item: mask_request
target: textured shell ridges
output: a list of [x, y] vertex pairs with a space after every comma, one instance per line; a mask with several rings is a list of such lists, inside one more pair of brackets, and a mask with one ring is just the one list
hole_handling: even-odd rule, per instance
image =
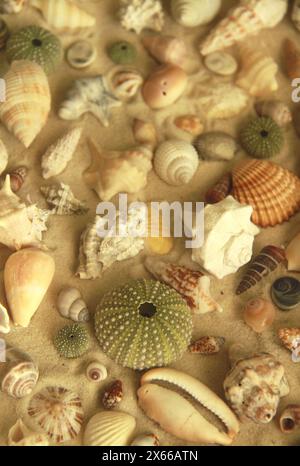
[[129, 443], [135, 428], [136, 422], [134, 417], [126, 413], [115, 411], [103, 411], [98, 413], [90, 419], [84, 433], [84, 446], [127, 446]]

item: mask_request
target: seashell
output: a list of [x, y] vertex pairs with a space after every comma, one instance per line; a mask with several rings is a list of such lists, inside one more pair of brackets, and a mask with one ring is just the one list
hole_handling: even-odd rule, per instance
[[25, 60], [20, 60], [13, 63], [4, 77], [6, 84], [6, 100], [0, 104], [0, 118], [5, 126], [28, 148], [46, 123], [50, 109], [51, 103], [51, 98], [49, 86], [47, 78], [42, 68], [36, 63]]
[[81, 401], [78, 395], [70, 390], [62, 387], [45, 387], [33, 396], [28, 407], [28, 414], [49, 438], [56, 443], [62, 443], [74, 439], [80, 432], [83, 421], [84, 414]]
[[110, 384], [107, 388], [103, 394], [102, 403], [105, 409], [110, 409], [115, 407], [122, 401], [123, 397], [123, 386], [122, 381], [118, 380], [117, 380]]
[[288, 264], [288, 270], [291, 271], [300, 271], [300, 231], [293, 239], [289, 244], [287, 248], [286, 249], [285, 253]]
[[15, 447], [23, 447], [27, 446], [29, 447], [38, 446], [40, 447], [45, 446], [49, 446], [49, 441], [46, 435], [36, 432], [30, 430], [24, 423], [22, 419], [18, 419], [18, 420], [10, 429], [8, 435], [8, 445]]
[[0, 5], [0, 14], [16, 14], [20, 12], [23, 8], [27, 2], [27, 0], [1, 0]]
[[271, 100], [267, 101], [260, 101], [255, 104], [255, 109], [259, 117], [260, 116], [264, 116], [272, 118], [279, 127], [283, 127], [292, 121], [292, 115], [290, 110], [287, 105], [283, 102], [276, 100]]
[[204, 60], [204, 63], [208, 70], [218, 75], [225, 76], [230, 76], [236, 73], [238, 68], [238, 64], [235, 58], [231, 55], [227, 53], [223, 52], [215, 52], [207, 55]]
[[3, 371], [1, 371], [1, 388], [2, 392], [16, 399], [20, 399], [30, 395], [37, 383], [39, 376], [39, 371], [37, 366], [27, 354], [15, 348], [8, 346], [5, 353], [5, 361]]
[[89, 336], [86, 328], [76, 323], [75, 324], [67, 325], [61, 328], [57, 333], [54, 339], [54, 345], [56, 349], [60, 356], [68, 359], [72, 359], [77, 358], [83, 355], [88, 350], [89, 344]]
[[80, 201], [75, 198], [69, 186], [64, 184], [65, 183], [61, 183], [57, 185], [46, 186], [39, 188], [46, 199], [47, 203], [52, 207], [51, 213], [58, 215], [82, 215], [87, 213], [88, 209], [83, 202]]
[[146, 144], [150, 146], [152, 150], [153, 149], [157, 146], [158, 140], [157, 131], [153, 123], [144, 121], [143, 120], [135, 119], [133, 123], [133, 134], [135, 141], [139, 143], [140, 144]]
[[28, 169], [24, 166], [20, 166], [9, 173], [10, 181], [10, 186], [13, 193], [15, 193], [19, 191], [22, 187], [24, 183], [28, 173]]
[[83, 176], [84, 180], [89, 187], [94, 190], [103, 201], [108, 201], [120, 192], [125, 193], [135, 193], [145, 188], [147, 184], [147, 177], [152, 168], [152, 151], [145, 146], [141, 146], [133, 149], [126, 150], [122, 152], [114, 151], [110, 151], [104, 158], [92, 141], [88, 139], [88, 145], [92, 158], [92, 162], [90, 166]]
[[30, 5], [38, 9], [50, 27], [57, 29], [61, 32], [65, 32], [74, 33], [81, 29], [91, 27], [95, 25], [96, 21], [95, 17], [90, 15], [69, 0], [30, 0]]
[[196, 115], [183, 115], [176, 117], [174, 120], [174, 124], [178, 130], [189, 134], [193, 136], [196, 136], [202, 133], [204, 129], [204, 125]]
[[251, 222], [251, 217], [253, 210], [251, 206], [242, 205], [229, 196], [217, 204], [205, 206], [204, 215], [205, 220], [204, 229], [204, 242], [201, 248], [193, 248], [192, 253], [192, 259], [202, 267], [217, 278], [221, 279], [230, 274], [234, 273], [251, 259], [254, 237], [259, 233], [259, 229]]
[[185, 60], [187, 53], [186, 45], [182, 39], [171, 36], [151, 35], [153, 36], [147, 36], [142, 39], [142, 43], [151, 56], [156, 59], [159, 63], [164, 64], [169, 64], [178, 66], [182, 66]]
[[160, 446], [160, 442], [158, 437], [154, 434], [150, 433], [146, 434], [142, 434], [136, 437], [132, 443], [131, 442], [131, 446], [144, 446], [149, 447]]
[[244, 275], [236, 291], [237, 296], [238, 295], [243, 293], [254, 286], [260, 281], [267, 276], [277, 268], [280, 264], [284, 262], [286, 258], [284, 249], [274, 246], [270, 245], [263, 248], [259, 254], [259, 255], [254, 258], [247, 271]]
[[229, 194], [231, 192], [232, 186], [232, 177], [230, 173], [225, 174], [221, 179], [214, 187], [207, 191], [205, 198], [205, 201], [210, 204], [215, 204], [220, 202], [226, 198]]
[[46, 179], [61, 174], [65, 169], [72, 158], [77, 147], [82, 133], [82, 128], [74, 128], [65, 134], [49, 147], [42, 157], [42, 163], [41, 161], [43, 179]]
[[247, 303], [244, 310], [244, 319], [247, 325], [251, 327], [254, 331], [258, 333], [262, 333], [271, 326], [275, 318], [275, 309], [271, 302], [264, 299], [259, 298], [257, 299], [252, 299], [249, 301]]
[[117, 41], [112, 44], [108, 47], [107, 52], [109, 57], [115, 64], [122, 65], [130, 65], [136, 60], [137, 56], [137, 52], [135, 46], [130, 43], [126, 41]]
[[213, 299], [210, 293], [210, 278], [200, 272], [191, 270], [185, 267], [176, 265], [171, 263], [167, 263], [148, 257], [145, 262], [146, 269], [157, 279], [169, 286], [170, 286], [182, 296], [195, 314], [203, 314], [215, 311], [222, 312], [223, 310], [221, 306]]
[[117, 107], [121, 106], [120, 100], [110, 92], [105, 78], [101, 75], [98, 76], [85, 78], [76, 80], [70, 90], [68, 91], [65, 99], [61, 105], [59, 112], [59, 117], [65, 120], [75, 120], [87, 113], [92, 113], [100, 122], [104, 127], [108, 127], [111, 109]]
[[[7, 309], [0, 303], [0, 333], [6, 334], [10, 332], [10, 321]], [[0, 360], [1, 362], [1, 358]]]
[[284, 311], [288, 311], [293, 309], [297, 307], [300, 303], [300, 281], [295, 278], [286, 276], [288, 277], [282, 277], [276, 280], [273, 284], [271, 290], [271, 296], [274, 303], [280, 309]]
[[162, 65], [148, 77], [143, 86], [142, 91], [143, 98], [148, 106], [152, 109], [160, 109], [168, 106], [176, 102], [182, 95], [186, 88], [188, 79], [186, 74], [180, 67], [173, 65]]
[[[192, 329], [192, 319], [190, 310], [181, 296], [168, 286], [157, 281], [149, 280], [134, 280], [105, 294], [97, 308], [95, 316], [95, 333], [101, 348], [107, 356], [114, 360], [117, 364], [137, 370], [141, 370], [152, 367], [166, 365], [181, 358], [190, 341]], [[121, 320], [125, 325], [120, 325]], [[171, 320], [173, 325], [168, 324]], [[114, 314], [114, 319], [110, 318]]]
[[137, 93], [141, 86], [143, 82], [143, 78], [141, 74], [137, 70], [130, 68], [115, 67], [108, 75], [107, 79], [109, 83], [111, 91], [113, 95], [122, 101], [127, 101], [133, 98]]
[[80, 240], [79, 261], [79, 266], [76, 273], [77, 276], [82, 279], [94, 279], [100, 277], [102, 273], [103, 265], [98, 259], [98, 254], [102, 240], [98, 234], [98, 227], [99, 217], [96, 217], [93, 223], [88, 224], [84, 231], [82, 232]]
[[283, 18], [287, 11], [288, 5], [287, 0], [241, 0], [240, 4], [229, 11], [226, 17], [219, 22], [209, 33], [200, 46], [201, 55], [207, 55], [210, 53], [232, 46], [232, 45], [260, 32], [263, 29], [275, 27]]
[[260, 50], [254, 49], [245, 44], [240, 47], [241, 69], [236, 81], [236, 84], [248, 92], [251, 96], [260, 97], [278, 90], [278, 83], [276, 77], [278, 70], [278, 66], [271, 56], [264, 55]]
[[300, 31], [300, 4], [299, 0], [294, 0], [294, 2], [291, 16], [292, 22], [293, 22], [295, 27]]
[[[138, 391], [138, 401], [139, 405], [145, 412], [148, 417], [159, 424], [162, 429], [180, 439], [190, 442], [226, 445], [230, 445], [239, 431], [239, 424], [237, 419], [234, 414], [222, 400], [211, 390], [198, 380], [189, 375], [174, 369], [168, 368], [163, 368], [159, 369], [153, 369], [145, 373], [141, 379], [141, 386]], [[226, 426], [227, 432], [221, 431], [208, 421], [195, 409], [193, 405], [182, 396], [171, 390], [152, 383], [154, 380], [157, 381], [167, 382], [178, 387], [186, 392], [207, 409], [216, 415]]]
[[97, 361], [92, 361], [87, 367], [86, 371], [86, 375], [89, 381], [96, 383], [97, 383], [101, 382], [107, 378], [107, 370], [105, 366]]
[[247, 419], [259, 424], [266, 424], [270, 422], [276, 414], [280, 398], [289, 394], [289, 387], [286, 378], [284, 368], [280, 362], [275, 359], [275, 357], [267, 353], [260, 353], [244, 359], [240, 359], [236, 361], [226, 377], [224, 383], [225, 396], [232, 408], [242, 421]]
[[155, 152], [154, 163], [154, 167], [157, 174], [162, 180], [172, 186], [179, 186], [187, 184], [191, 181], [197, 170], [199, 163], [197, 152], [192, 145], [183, 141], [175, 140], [169, 140], [160, 144]]
[[299, 78], [300, 74], [300, 51], [296, 44], [291, 39], [286, 39], [283, 44], [283, 58], [285, 70], [287, 75], [290, 79], [294, 79]]
[[164, 229], [163, 218], [163, 212], [159, 208], [155, 209], [149, 202], [148, 207], [148, 216], [147, 233], [145, 239], [145, 250], [147, 254], [165, 255], [170, 253], [174, 246], [174, 239], [171, 232]]
[[66, 287], [61, 290], [58, 296], [57, 303], [57, 307], [59, 311], [62, 316], [70, 319], [76, 322], [87, 322], [89, 319], [89, 312], [84, 301], [83, 300], [81, 294], [77, 288]]
[[209, 132], [199, 136], [194, 142], [194, 146], [196, 149], [200, 158], [204, 160], [215, 160], [228, 161], [233, 159], [238, 150], [238, 145], [233, 137], [223, 132], [216, 131], [214, 132]]
[[[0, 51], [4, 50], [6, 46], [10, 33], [6, 23], [2, 18], [0, 21]], [[1, 7], [0, 5], [0, 9], [1, 11]]]
[[126, 446], [128, 445], [136, 427], [136, 421], [134, 417], [126, 413], [118, 411], [102, 411], [93, 416], [89, 421], [84, 432], [84, 446]]
[[137, 34], [141, 33], [143, 29], [149, 29], [160, 32], [162, 30], [164, 23], [164, 15], [162, 6], [160, 0], [121, 0], [121, 6], [118, 15], [122, 26], [129, 31], [133, 31]]
[[292, 352], [294, 352], [299, 348], [300, 344], [300, 328], [282, 328], [278, 330], [278, 336], [282, 343], [284, 347]]
[[279, 422], [281, 431], [287, 434], [292, 433], [292, 432], [300, 427], [300, 405], [288, 405], [281, 414]]
[[33, 248], [27, 248], [12, 254], [5, 263], [4, 274], [4, 281], [6, 296], [13, 321], [17, 325], [24, 327], [28, 327], [31, 319], [40, 305], [50, 285], [54, 275], [55, 269], [55, 263], [51, 256], [40, 250]]
[[86, 40], [82, 39], [75, 42], [71, 44], [67, 50], [66, 55], [66, 60], [70, 66], [76, 69], [81, 69], [86, 68], [92, 64], [96, 60], [97, 56], [97, 50], [92, 43]]
[[200, 3], [199, 0], [171, 0], [171, 7], [172, 15], [176, 22], [185, 27], [193, 27], [203, 25], [205, 25], [213, 20], [218, 13], [221, 7], [221, 0], [202, 0]]
[[4, 144], [0, 138], [0, 175], [3, 173], [7, 166], [8, 162], [8, 153], [6, 148]]
[[207, 336], [203, 337], [202, 337], [196, 341], [191, 344], [188, 349], [190, 353], [197, 354], [208, 355], [217, 354], [221, 349], [225, 343], [225, 338], [221, 337]]

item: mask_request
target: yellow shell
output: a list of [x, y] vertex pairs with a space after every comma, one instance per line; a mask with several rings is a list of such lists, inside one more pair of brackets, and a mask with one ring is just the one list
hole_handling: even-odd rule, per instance
[[6, 101], [0, 104], [0, 118], [4, 125], [28, 148], [44, 126], [47, 120], [51, 105], [51, 99], [49, 86], [47, 78], [42, 68], [36, 63], [25, 60], [22, 60], [13, 62], [9, 70], [4, 77], [6, 84]]
[[152, 217], [152, 212], [149, 204], [148, 209], [148, 235], [145, 239], [145, 245], [146, 251], [152, 254], [165, 255], [169, 253], [173, 249], [174, 245], [174, 238], [170, 236], [166, 236], [163, 230], [163, 220], [162, 211], [160, 210], [158, 214], [159, 215], [158, 236], [154, 236], [151, 232], [151, 228], [155, 220]]
[[128, 446], [136, 426], [136, 421], [134, 417], [124, 412], [112, 411], [103, 411], [98, 413], [89, 420], [84, 433], [84, 446]]

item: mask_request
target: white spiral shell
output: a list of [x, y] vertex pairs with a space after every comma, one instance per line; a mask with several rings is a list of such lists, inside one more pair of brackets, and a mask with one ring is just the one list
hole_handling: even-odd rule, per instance
[[90, 419], [84, 433], [84, 446], [127, 446], [129, 443], [136, 426], [136, 421], [134, 417], [124, 412], [110, 411], [103, 411], [98, 413]]
[[170, 185], [174, 186], [178, 186], [186, 184], [190, 182], [197, 170], [199, 163], [197, 152], [193, 146], [187, 142], [176, 140], [170, 140], [162, 143], [156, 151], [154, 159], [154, 167], [157, 174], [161, 179]]
[[206, 24], [213, 20], [219, 11], [221, 6], [221, 0], [172, 0], [171, 7], [173, 16], [176, 22], [186, 27], [193, 27]]
[[83, 300], [81, 294], [78, 289], [69, 287], [67, 287], [62, 289], [58, 296], [57, 305], [59, 311], [62, 316], [70, 319], [76, 322], [87, 322], [89, 319], [89, 312], [84, 301]]

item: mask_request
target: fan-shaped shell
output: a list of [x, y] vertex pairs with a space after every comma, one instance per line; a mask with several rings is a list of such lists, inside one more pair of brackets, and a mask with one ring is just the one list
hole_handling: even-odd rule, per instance
[[197, 26], [204, 25], [212, 21], [219, 11], [221, 6], [221, 0], [201, 0], [203, 1], [195, 0], [172, 0], [171, 5], [172, 14], [174, 19], [181, 25], [187, 27], [193, 27]]
[[9, 70], [4, 77], [6, 84], [6, 101], [0, 104], [0, 118], [9, 131], [10, 131], [28, 148], [39, 133], [43, 127], [47, 120], [51, 105], [51, 99], [49, 86], [47, 78], [42, 68], [36, 63], [25, 60], [22, 60], [13, 62]]
[[62, 443], [73, 439], [79, 434], [83, 421], [83, 410], [81, 400], [77, 394], [63, 387], [46, 387], [32, 397], [29, 404], [28, 413], [47, 435], [56, 443]]
[[84, 446], [127, 446], [129, 443], [136, 426], [136, 421], [134, 417], [124, 412], [112, 411], [103, 411], [98, 413], [89, 420], [84, 433]]
[[166, 141], [161, 144], [156, 151], [154, 159], [154, 167], [156, 172], [161, 179], [170, 185], [177, 186], [189, 183], [195, 174], [199, 165], [199, 161], [197, 152], [193, 146], [183, 141], [175, 140], [169, 140], [171, 141]]

